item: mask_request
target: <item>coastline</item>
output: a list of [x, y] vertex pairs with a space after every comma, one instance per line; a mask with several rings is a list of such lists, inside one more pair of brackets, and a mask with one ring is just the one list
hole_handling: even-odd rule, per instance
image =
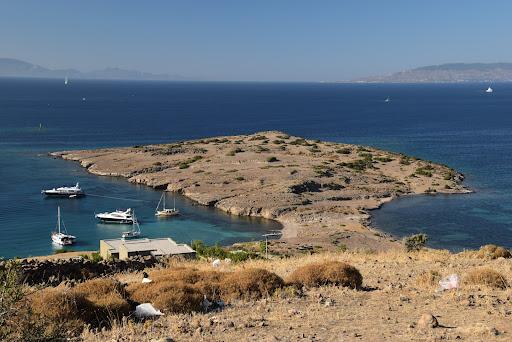
[[52, 156], [78, 162], [92, 174], [125, 178], [130, 182], [179, 193], [200, 204], [214, 207], [230, 214], [242, 216], [256, 216], [274, 220], [282, 224], [281, 250], [291, 252], [304, 245], [309, 245], [322, 250], [335, 250], [341, 248], [383, 250], [399, 246], [396, 240], [388, 234], [371, 225], [371, 211], [398, 197], [430, 193], [457, 194], [471, 192], [462, 185], [463, 175], [443, 165], [369, 147], [311, 140], [291, 136], [281, 132], [271, 131], [244, 135], [208, 138], [167, 144], [91, 150], [52, 152]]

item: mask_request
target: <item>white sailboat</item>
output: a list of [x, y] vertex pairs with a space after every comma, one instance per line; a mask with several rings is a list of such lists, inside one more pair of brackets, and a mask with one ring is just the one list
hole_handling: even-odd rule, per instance
[[67, 234], [67, 232], [63, 222], [62, 223], [63, 228], [64, 232], [65, 233], [61, 232], [61, 223], [60, 206], [58, 206], [58, 215], [57, 226], [57, 230], [52, 232], [51, 237], [52, 241], [56, 244], [61, 245], [70, 245], [74, 243], [76, 239], [76, 237], [72, 235]]
[[68, 78], [69, 77], [65, 76], [64, 84], [67, 85], [68, 83]]
[[134, 212], [133, 214], [133, 227], [131, 231], [123, 232], [122, 234], [122, 238], [125, 239], [129, 239], [141, 237], [141, 231], [140, 226], [137, 219], [136, 218]]
[[[155, 211], [155, 216], [162, 217], [167, 217], [179, 215], [179, 211], [180, 210], [176, 209], [175, 202], [175, 197], [174, 200], [174, 204], [173, 208], [166, 208], [165, 205], [165, 192], [163, 192]], [[160, 204], [163, 201], [162, 210], [159, 210]]]
[[485, 92], [488, 93], [492, 93], [493, 91], [493, 90], [490, 85], [489, 86], [486, 90]]
[[384, 101], [385, 103], [386, 101], [386, 103], [391, 101], [390, 97], [387, 97]]

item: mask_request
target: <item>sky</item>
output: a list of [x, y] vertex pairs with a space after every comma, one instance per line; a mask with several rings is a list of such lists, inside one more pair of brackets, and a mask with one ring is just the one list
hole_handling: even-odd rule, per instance
[[420, 66], [453, 62], [512, 62], [512, 44], [510, 44], [512, 1], [434, 0], [425, 1], [407, 0], [369, 0], [335, 1], [271, 0], [139, 1], [95, 0], [79, 1], [67, 0], [31, 1], [0, 0], [0, 57], [16, 58], [51, 68], [74, 68], [87, 71], [109, 67], [118, 67], [157, 73], [179, 74], [191, 79], [229, 81], [328, 81], [347, 80], [370, 75], [385, 74]]

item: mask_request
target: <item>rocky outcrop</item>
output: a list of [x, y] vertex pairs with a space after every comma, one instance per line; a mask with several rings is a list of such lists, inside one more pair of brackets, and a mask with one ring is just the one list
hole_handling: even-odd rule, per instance
[[373, 242], [374, 233], [368, 230], [368, 211], [403, 194], [463, 193], [468, 191], [461, 185], [464, 176], [443, 165], [369, 147], [310, 140], [273, 131], [246, 135], [223, 137], [127, 148], [58, 152], [52, 155], [80, 162], [88, 166], [88, 171], [98, 175], [124, 176], [132, 183], [145, 184], [154, 188], [177, 192], [203, 205], [211, 206], [235, 215], [257, 216], [276, 220], [284, 224], [283, 235], [288, 243], [313, 243], [324, 248], [336, 248], [329, 237], [339, 231], [358, 231], [369, 235], [370, 245], [353, 245], [360, 248], [377, 249], [387, 245], [383, 239]]

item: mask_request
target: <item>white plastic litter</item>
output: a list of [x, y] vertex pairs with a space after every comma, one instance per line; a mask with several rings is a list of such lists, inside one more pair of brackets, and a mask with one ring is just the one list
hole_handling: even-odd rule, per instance
[[137, 306], [136, 305], [135, 316], [139, 318], [145, 318], [158, 316], [165, 315], [160, 311], [156, 309], [155, 309], [151, 303], [144, 303]]
[[438, 289], [441, 291], [453, 289], [455, 289], [459, 287], [459, 276], [456, 274], [452, 274], [444, 278], [439, 281], [440, 288]]
[[212, 266], [215, 267], [220, 267], [221, 265], [221, 261], [218, 259], [216, 259], [212, 262]]
[[143, 278], [142, 283], [150, 283], [153, 281], [151, 279], [147, 278]]

